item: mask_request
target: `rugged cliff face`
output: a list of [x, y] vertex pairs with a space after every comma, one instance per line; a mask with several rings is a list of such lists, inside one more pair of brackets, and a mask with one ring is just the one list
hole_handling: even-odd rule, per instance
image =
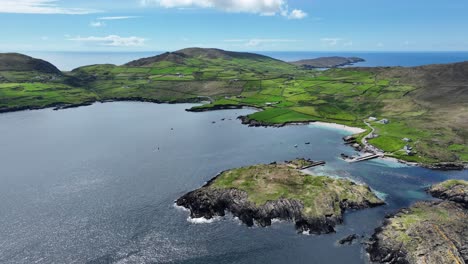
[[388, 217], [384, 222], [383, 226], [377, 229], [371, 240], [368, 250], [371, 260], [380, 263], [464, 263], [468, 262], [468, 215], [467, 204], [468, 182], [451, 180], [433, 186], [427, 191], [434, 196], [445, 200], [432, 202], [426, 201], [417, 203], [410, 208], [401, 210], [394, 215]]
[[432, 186], [428, 191], [432, 196], [445, 200], [452, 201], [460, 204], [468, 210], [468, 182], [459, 180], [449, 180], [437, 185]]
[[343, 212], [347, 209], [360, 209], [382, 205], [383, 201], [377, 198], [367, 186], [358, 185], [346, 180], [341, 180], [307, 175], [284, 164], [272, 164], [268, 165], [258, 165], [224, 172], [201, 188], [188, 193], [177, 200], [176, 204], [189, 209], [193, 218], [203, 217], [209, 219], [216, 216], [224, 216], [226, 212], [230, 212], [248, 226], [256, 224], [263, 226], [271, 225], [272, 219], [279, 219], [293, 221], [298, 231], [318, 234], [334, 232], [334, 227], [343, 222]]

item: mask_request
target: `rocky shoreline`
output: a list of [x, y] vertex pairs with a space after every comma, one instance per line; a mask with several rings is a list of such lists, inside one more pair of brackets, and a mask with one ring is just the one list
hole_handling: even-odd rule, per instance
[[379, 263], [451, 263], [468, 263], [468, 181], [449, 180], [431, 187], [428, 192], [437, 198], [444, 199], [440, 201], [428, 201], [418, 202], [409, 208], [405, 208], [392, 215], [387, 216], [382, 226], [376, 229], [367, 248], [371, 261]]
[[185, 110], [188, 112], [205, 112], [217, 110], [226, 110], [241, 109], [249, 106], [245, 105], [237, 105], [233, 104], [231, 105], [227, 104], [225, 105], [217, 105], [210, 107], [193, 107]]
[[[320, 195], [315, 198], [317, 204], [324, 203], [324, 213], [314, 214], [306, 214], [308, 209], [303, 200], [281, 196], [277, 199], [268, 200], [264, 203], [260, 204], [256, 204], [249, 198], [249, 194], [245, 191], [237, 188], [220, 188], [214, 185], [219, 177], [231, 177], [226, 175], [230, 171], [226, 171], [217, 176], [202, 187], [186, 194], [176, 200], [176, 205], [190, 210], [190, 217], [211, 219], [218, 216], [224, 216], [228, 212], [239, 219], [248, 226], [252, 226], [256, 224], [262, 227], [271, 225], [273, 219], [293, 221], [298, 232], [307, 232], [313, 234], [324, 234], [334, 232], [336, 225], [343, 223], [343, 213], [347, 210], [355, 210], [379, 206], [385, 203], [378, 199], [367, 186], [360, 186], [345, 180], [328, 180], [324, 181], [325, 185], [332, 185], [345, 183], [347, 191], [353, 192], [353, 198], [348, 199], [344, 198], [342, 199], [333, 194], [325, 195]], [[275, 167], [286, 170], [295, 171], [302, 177], [316, 177], [314, 176], [308, 176], [290, 168], [286, 165], [269, 164], [271, 165], [266, 165], [270, 175], [275, 173]]]
[[160, 104], [168, 104], [191, 103], [199, 103], [203, 101], [201, 98], [192, 98], [170, 101], [164, 101], [160, 100], [141, 97], [119, 97], [117, 98], [109, 98], [101, 100], [92, 100], [79, 103], [75, 104], [65, 103], [62, 102], [50, 104], [42, 106], [29, 106], [4, 108], [0, 108], [0, 113], [5, 113], [21, 111], [32, 110], [38, 110], [50, 108], [53, 108], [53, 110], [62, 110], [71, 108], [75, 108], [83, 106], [87, 106], [91, 105], [95, 103], [122, 102], [144, 102]]
[[[365, 154], [380, 154], [384, 158], [393, 159], [398, 162], [410, 166], [417, 166], [433, 170], [450, 171], [457, 170], [461, 170], [468, 169], [468, 164], [453, 162], [442, 162], [430, 164], [427, 164], [415, 162], [411, 162], [391, 157], [385, 157], [385, 152], [381, 150], [374, 147], [368, 143], [363, 147], [357, 140], [355, 136], [346, 136], [342, 138], [345, 145], [348, 145], [353, 148], [358, 152], [361, 152]], [[342, 153], [342, 158], [346, 159], [350, 157]]]
[[247, 125], [251, 127], [283, 127], [289, 125], [305, 125], [309, 124], [315, 120], [305, 121], [297, 121], [278, 123], [271, 123], [260, 121], [256, 121], [258, 120], [251, 119], [247, 116], [239, 116], [238, 119], [242, 121], [241, 122], [242, 124]]

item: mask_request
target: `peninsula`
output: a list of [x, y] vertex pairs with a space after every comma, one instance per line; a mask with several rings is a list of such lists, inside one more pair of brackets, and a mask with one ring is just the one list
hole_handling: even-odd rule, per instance
[[319, 234], [334, 232], [334, 227], [343, 222], [343, 212], [348, 209], [360, 209], [378, 206], [385, 204], [370, 189], [367, 185], [359, 185], [346, 179], [335, 179], [324, 176], [315, 176], [307, 175], [287, 164], [278, 164], [274, 163], [267, 165], [257, 165], [224, 171], [201, 188], [186, 194], [177, 200], [175, 204], [189, 209], [192, 218], [202, 218], [210, 219], [216, 216], [224, 216], [227, 211], [240, 219], [245, 225], [251, 226], [255, 223], [261, 226], [270, 226], [273, 219], [277, 219], [293, 221], [298, 231]]
[[308, 69], [321, 68], [333, 68], [352, 65], [359, 62], [364, 62], [365, 60], [361, 58], [355, 57], [344, 57], [334, 56], [332, 57], [322, 57], [318, 58], [301, 60], [292, 62], [289, 63]]

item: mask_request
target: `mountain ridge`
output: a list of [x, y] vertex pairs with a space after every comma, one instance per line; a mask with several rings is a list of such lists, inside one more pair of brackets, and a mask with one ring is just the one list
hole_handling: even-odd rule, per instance
[[204, 48], [192, 47], [190, 48], [186, 48], [172, 52], [167, 52], [157, 55], [149, 57], [139, 59], [128, 62], [123, 66], [141, 67], [150, 66], [157, 62], [166, 61], [172, 62], [178, 64], [184, 64], [185, 60], [190, 58], [213, 59], [221, 59], [225, 60], [240, 59], [249, 59], [259, 61], [267, 60], [271, 60], [279, 62], [284, 62], [267, 56], [254, 53], [246, 52], [242, 52], [228, 51], [220, 49], [214, 48]]

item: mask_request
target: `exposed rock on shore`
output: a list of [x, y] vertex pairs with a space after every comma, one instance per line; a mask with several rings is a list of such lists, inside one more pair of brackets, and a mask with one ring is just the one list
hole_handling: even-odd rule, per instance
[[462, 205], [468, 210], [468, 182], [460, 180], [449, 180], [442, 183], [432, 186], [428, 191], [431, 195], [437, 198], [445, 200], [452, 201], [458, 203]]
[[306, 121], [283, 122], [284, 123], [272, 123], [261, 121], [257, 121], [259, 120], [252, 119], [247, 116], [239, 116], [238, 119], [240, 119], [242, 124], [247, 125], [251, 127], [283, 127], [287, 125], [298, 124], [308, 124], [312, 122], [314, 122], [314, 120]]
[[439, 264], [464, 263], [468, 262], [468, 214], [467, 203], [468, 181], [459, 181], [451, 180], [433, 186], [427, 191], [434, 196], [445, 200], [442, 201], [431, 201], [419, 202], [407, 209], [403, 209], [386, 219], [382, 227], [378, 228], [373, 236], [367, 249], [370, 255], [371, 260], [380, 263], [435, 263]]
[[204, 112], [218, 110], [222, 110], [237, 109], [241, 109], [245, 106], [241, 105], [231, 105], [228, 104], [224, 105], [214, 105], [210, 107], [193, 107], [185, 110], [188, 112]]
[[284, 164], [271, 164], [267, 165], [258, 165], [226, 171], [222, 173], [201, 188], [186, 194], [177, 200], [176, 204], [190, 210], [192, 219], [202, 217], [210, 219], [216, 216], [224, 216], [226, 212], [230, 212], [248, 226], [256, 224], [263, 226], [271, 225], [272, 219], [279, 219], [293, 221], [298, 231], [318, 234], [334, 232], [334, 227], [343, 222], [343, 214], [346, 209], [360, 209], [372, 207], [384, 204], [367, 186], [359, 185], [347, 180], [330, 178], [323, 176], [309, 176]]

